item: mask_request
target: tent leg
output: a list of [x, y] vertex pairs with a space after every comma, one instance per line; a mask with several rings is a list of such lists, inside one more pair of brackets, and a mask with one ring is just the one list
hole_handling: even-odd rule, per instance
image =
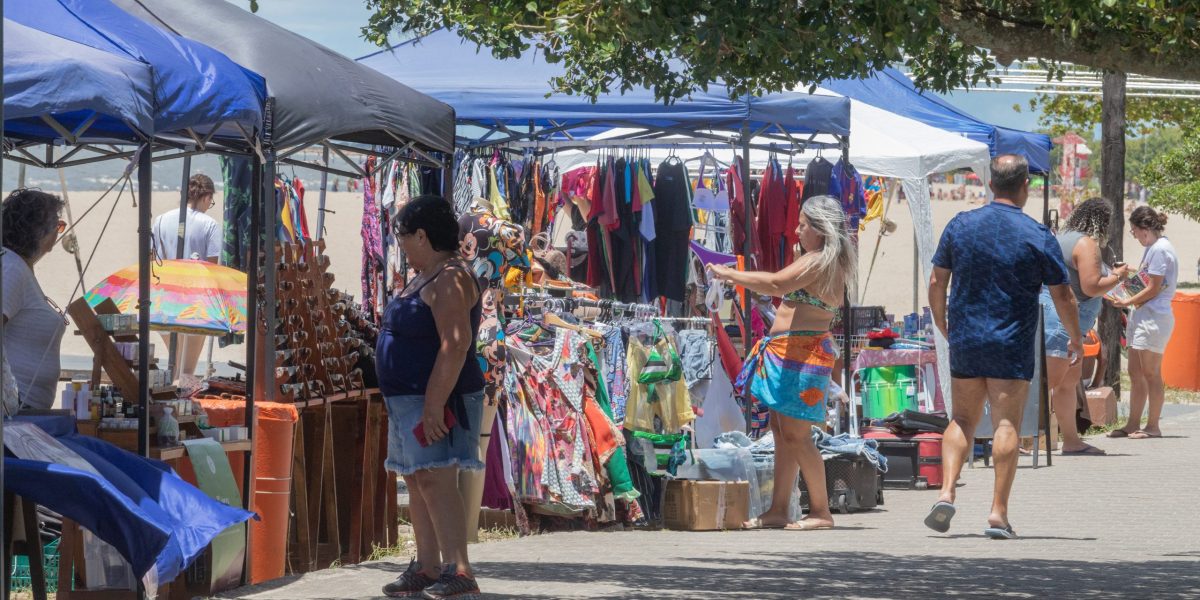
[[[188, 204], [190, 174], [191, 170], [191, 155], [186, 155], [183, 159], [182, 175], [176, 249], [175, 257], [179, 259], [186, 258], [184, 254], [186, 245], [186, 220]], [[169, 343], [168, 366], [173, 378], [178, 378], [177, 369], [179, 336], [175, 333], [171, 333]]]
[[1049, 183], [1050, 179], [1049, 174], [1049, 169], [1044, 176], [1043, 195], [1043, 225], [1050, 226], [1050, 187]]
[[267, 150], [262, 175], [262, 203], [264, 208], [263, 219], [265, 266], [265, 291], [263, 305], [265, 312], [267, 342], [261, 367], [266, 375], [263, 399], [269, 402], [275, 400], [278, 389], [274, 382], [275, 360], [273, 337], [277, 331], [278, 319], [276, 304], [277, 267], [279, 258], [276, 253], [276, 232], [279, 209], [279, 204], [275, 188], [276, 168], [274, 148], [270, 146]]
[[149, 324], [151, 263], [150, 254], [150, 238], [152, 179], [152, 151], [151, 144], [144, 145], [138, 155], [138, 220], [139, 310], [138, 387], [138, 451], [141, 456], [149, 456], [149, 364], [150, 360], [149, 349], [150, 323]]
[[[843, 325], [843, 380], [848, 397], [852, 384], [852, 339], [855, 329], [853, 306], [849, 291], [849, 281], [844, 288]], [[848, 136], [841, 139], [842, 160], [845, 164], [849, 165], [849, 140]], [[853, 431], [857, 431], [857, 427], [852, 422], [849, 427]]]
[[912, 299], [913, 305], [913, 313], [920, 315], [919, 297], [920, 275], [921, 271], [920, 258], [920, 251], [916, 228], [914, 225], [913, 232], [913, 295]]
[[[315, 236], [315, 240], [321, 240], [323, 237], [325, 214], [325, 210], [327, 198], [328, 171], [322, 169], [320, 184], [317, 224]], [[327, 168], [329, 164], [329, 150], [328, 146], [324, 146], [322, 150], [322, 165]]]
[[[750, 260], [753, 246], [751, 239], [752, 233], [751, 214], [752, 200], [750, 196], [750, 130], [748, 125], [744, 125], [740, 134], [742, 156], [741, 167], [741, 192], [743, 203], [745, 239], [742, 250], [746, 269], [751, 270]], [[751, 292], [747, 289], [744, 296], [745, 302], [743, 309], [745, 326], [743, 331], [747, 339], [742, 341], [748, 358], [751, 349], [750, 342], [752, 327], [752, 313]], [[751, 429], [752, 406], [748, 397], [744, 402], [744, 416], [748, 433]]]
[[[247, 392], [245, 398], [245, 414], [252, 414], [258, 390], [258, 349], [260, 345], [274, 349], [274, 335], [268, 331], [263, 340], [259, 341], [259, 289], [258, 285], [261, 253], [260, 248], [261, 241], [265, 235], [262, 229], [263, 164], [255, 159], [252, 165], [250, 200], [250, 226], [247, 271], [247, 317], [246, 346], [246, 372]], [[250, 484], [252, 480], [252, 471], [250, 467], [250, 453], [244, 455], [243, 484], [243, 508], [250, 509]]]

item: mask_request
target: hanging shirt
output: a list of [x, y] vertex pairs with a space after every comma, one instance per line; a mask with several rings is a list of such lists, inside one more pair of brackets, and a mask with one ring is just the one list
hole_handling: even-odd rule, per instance
[[805, 170], [804, 186], [801, 201], [806, 201], [812, 197], [830, 194], [833, 176], [833, 164], [819, 156], [809, 163]]

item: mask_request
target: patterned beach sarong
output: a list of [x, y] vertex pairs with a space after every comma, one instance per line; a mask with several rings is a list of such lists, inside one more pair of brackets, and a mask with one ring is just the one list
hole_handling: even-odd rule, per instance
[[735, 384], [739, 393], [746, 397], [755, 405], [760, 405], [789, 417], [823, 424], [826, 419], [826, 399], [836, 355], [832, 334], [825, 332], [791, 331], [762, 338], [752, 349]]

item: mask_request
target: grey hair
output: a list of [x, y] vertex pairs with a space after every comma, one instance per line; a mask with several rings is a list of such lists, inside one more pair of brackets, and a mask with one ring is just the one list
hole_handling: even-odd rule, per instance
[[998, 155], [992, 160], [990, 166], [991, 184], [995, 193], [1002, 196], [1007, 196], [1018, 193], [1029, 178], [1028, 160], [1023, 156], [1011, 154]]
[[803, 203], [802, 210], [810, 226], [820, 234], [824, 242], [817, 258], [816, 271], [819, 275], [819, 288], [821, 295], [829, 295], [837, 291], [836, 282], [840, 273], [843, 277], [851, 298], [856, 297], [857, 292], [856, 288], [858, 263], [857, 252], [848, 232], [846, 217], [840, 201], [832, 196], [824, 195], [810, 198]]

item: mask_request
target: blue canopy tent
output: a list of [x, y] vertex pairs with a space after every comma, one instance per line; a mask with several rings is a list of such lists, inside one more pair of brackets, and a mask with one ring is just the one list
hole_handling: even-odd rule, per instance
[[920, 92], [908, 77], [896, 69], [886, 68], [867, 78], [825, 81], [820, 85], [835, 92], [947, 131], [957, 132], [973, 140], [988, 144], [991, 155], [1016, 154], [1024, 156], [1029, 161], [1031, 172], [1048, 173], [1050, 168], [1049, 150], [1053, 146], [1048, 135], [1022, 131], [989, 124], [963, 112], [936, 95]]
[[459, 132], [459, 145], [469, 148], [528, 140], [573, 140], [617, 127], [644, 128], [666, 134], [684, 134], [713, 139], [712, 130], [722, 130], [768, 137], [787, 145], [797, 142], [791, 135], [833, 134], [843, 138], [849, 135], [849, 99], [789, 93], [731, 99], [726, 86], [714, 84], [670, 105], [655, 99], [653, 92], [645, 87], [602, 95], [594, 102], [585, 97], [563, 94], [548, 95], [550, 79], [563, 74], [563, 67], [535, 55], [506, 60], [497, 59], [450, 31], [443, 30], [362, 58], [358, 61], [454, 107], [458, 124], [482, 127], [484, 133], [472, 137]]
[[6, 136], [45, 139], [63, 136], [56, 128], [63, 128], [73, 136], [85, 129], [95, 135], [114, 137], [129, 137], [131, 130], [147, 136], [153, 130], [151, 81], [152, 75], [149, 65], [124, 56], [99, 50], [4, 19], [4, 115]]
[[[151, 79], [153, 134], [159, 143], [168, 143], [168, 136], [182, 136], [200, 151], [214, 138], [239, 139], [251, 146], [262, 124], [266, 85], [262, 77], [242, 67], [214, 49], [144, 22], [123, 11], [107, 0], [5, 0], [6, 17], [20, 24], [108, 53], [123, 55], [151, 66]], [[57, 128], [48, 127], [42, 131], [29, 132], [26, 137], [41, 141], [60, 139], [70, 144], [101, 136], [85, 131], [65, 137]], [[70, 163], [59, 162], [45, 167], [62, 167]]]

